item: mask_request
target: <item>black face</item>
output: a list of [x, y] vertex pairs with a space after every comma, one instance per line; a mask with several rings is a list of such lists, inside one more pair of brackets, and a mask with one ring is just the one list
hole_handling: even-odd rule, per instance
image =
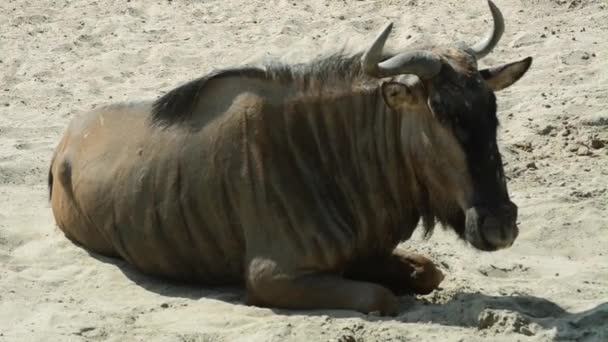
[[465, 154], [473, 186], [473, 196], [469, 200], [470, 206], [465, 212], [455, 213], [448, 221], [458, 234], [477, 248], [483, 250], [495, 250], [510, 246], [518, 234], [516, 225], [517, 207], [510, 201], [504, 175], [503, 165], [497, 144], [497, 135], [498, 121], [496, 111], [496, 99], [493, 92], [487, 85], [482, 77], [476, 70], [467, 73], [454, 69], [450, 64], [444, 64], [440, 73], [430, 82], [429, 105], [438, 119], [452, 131]]

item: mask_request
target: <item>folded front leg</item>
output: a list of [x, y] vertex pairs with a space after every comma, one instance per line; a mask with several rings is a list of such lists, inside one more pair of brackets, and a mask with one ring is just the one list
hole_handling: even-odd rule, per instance
[[431, 260], [421, 255], [404, 251], [399, 249], [395, 249], [392, 254], [358, 260], [351, 265], [345, 273], [345, 277], [350, 279], [377, 283], [390, 289], [397, 295], [409, 294], [413, 293], [420, 294], [428, 294], [437, 288], [444, 278], [443, 274]]
[[365, 282], [345, 279], [336, 274], [326, 273], [311, 273], [303, 275], [285, 274], [272, 261], [261, 259], [256, 259], [249, 264], [247, 284], [247, 303], [251, 305], [289, 309], [334, 309], [353, 310], [363, 313], [378, 312], [384, 315], [396, 315], [398, 303], [394, 294], [389, 290], [381, 285]]

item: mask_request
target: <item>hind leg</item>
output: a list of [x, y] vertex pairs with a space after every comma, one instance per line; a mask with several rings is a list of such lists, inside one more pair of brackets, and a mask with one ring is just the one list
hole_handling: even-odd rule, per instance
[[73, 192], [72, 185], [72, 170], [71, 165], [68, 160], [59, 155], [57, 158], [54, 158], [49, 175], [49, 186], [51, 207], [56, 224], [62, 231], [67, 238], [75, 244], [97, 253], [111, 257], [120, 257], [111, 244], [93, 224], [82, 214]]
[[87, 224], [87, 221], [79, 213], [72, 203], [63, 196], [62, 189], [54, 190], [53, 191], [52, 209], [57, 226], [71, 242], [90, 251], [103, 255], [116, 258], [120, 257], [109, 242], [102, 236], [98, 229]]
[[421, 255], [404, 251], [396, 248], [391, 255], [363, 260], [353, 263], [345, 273], [345, 277], [350, 279], [362, 281], [368, 281], [382, 285], [392, 290], [395, 294], [399, 295], [415, 293], [416, 294], [427, 294], [435, 290], [444, 279], [444, 275], [431, 260]]

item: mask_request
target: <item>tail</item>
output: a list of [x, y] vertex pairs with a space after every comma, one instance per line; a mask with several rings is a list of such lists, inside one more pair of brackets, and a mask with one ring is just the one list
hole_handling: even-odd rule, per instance
[[[57, 158], [57, 152], [53, 157], [49, 168], [48, 175], [48, 188], [49, 202], [52, 198], [54, 184], [56, 176], [61, 185], [64, 189], [67, 196], [72, 200], [74, 199], [72, 185], [72, 169], [70, 160], [65, 155], [58, 159]], [[56, 161], [60, 163], [55, 170], [58, 173], [55, 175], [53, 172], [53, 168], [55, 168]]]
[[53, 180], [52, 167], [52, 165], [50, 169], [49, 167], [48, 178], [48, 200], [50, 201], [52, 197]]
[[47, 179], [48, 185], [48, 200], [50, 201], [52, 198], [53, 182], [54, 180], [53, 173], [52, 171], [56, 156], [56, 153], [54, 153], [49, 167], [48, 176], [48, 181]]

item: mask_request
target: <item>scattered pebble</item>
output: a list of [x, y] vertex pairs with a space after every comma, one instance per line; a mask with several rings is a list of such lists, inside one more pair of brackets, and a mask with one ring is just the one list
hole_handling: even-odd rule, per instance
[[591, 142], [591, 147], [594, 149], [600, 149], [604, 147], [605, 145], [605, 144], [602, 140], [596, 139], [592, 139]]
[[348, 335], [343, 335], [338, 338], [338, 342], [357, 342], [357, 340], [353, 335], [347, 334]]
[[584, 146], [580, 146], [577, 150], [577, 155], [582, 156], [587, 156], [591, 154], [589, 149], [588, 148]]
[[540, 135], [547, 135], [549, 134], [556, 129], [556, 127], [551, 125], [548, 125], [542, 129], [537, 133]]
[[78, 332], [74, 333], [76, 334], [74, 335], [83, 336], [87, 333], [95, 330], [97, 328], [93, 327], [82, 327], [84, 328], [80, 328]]

